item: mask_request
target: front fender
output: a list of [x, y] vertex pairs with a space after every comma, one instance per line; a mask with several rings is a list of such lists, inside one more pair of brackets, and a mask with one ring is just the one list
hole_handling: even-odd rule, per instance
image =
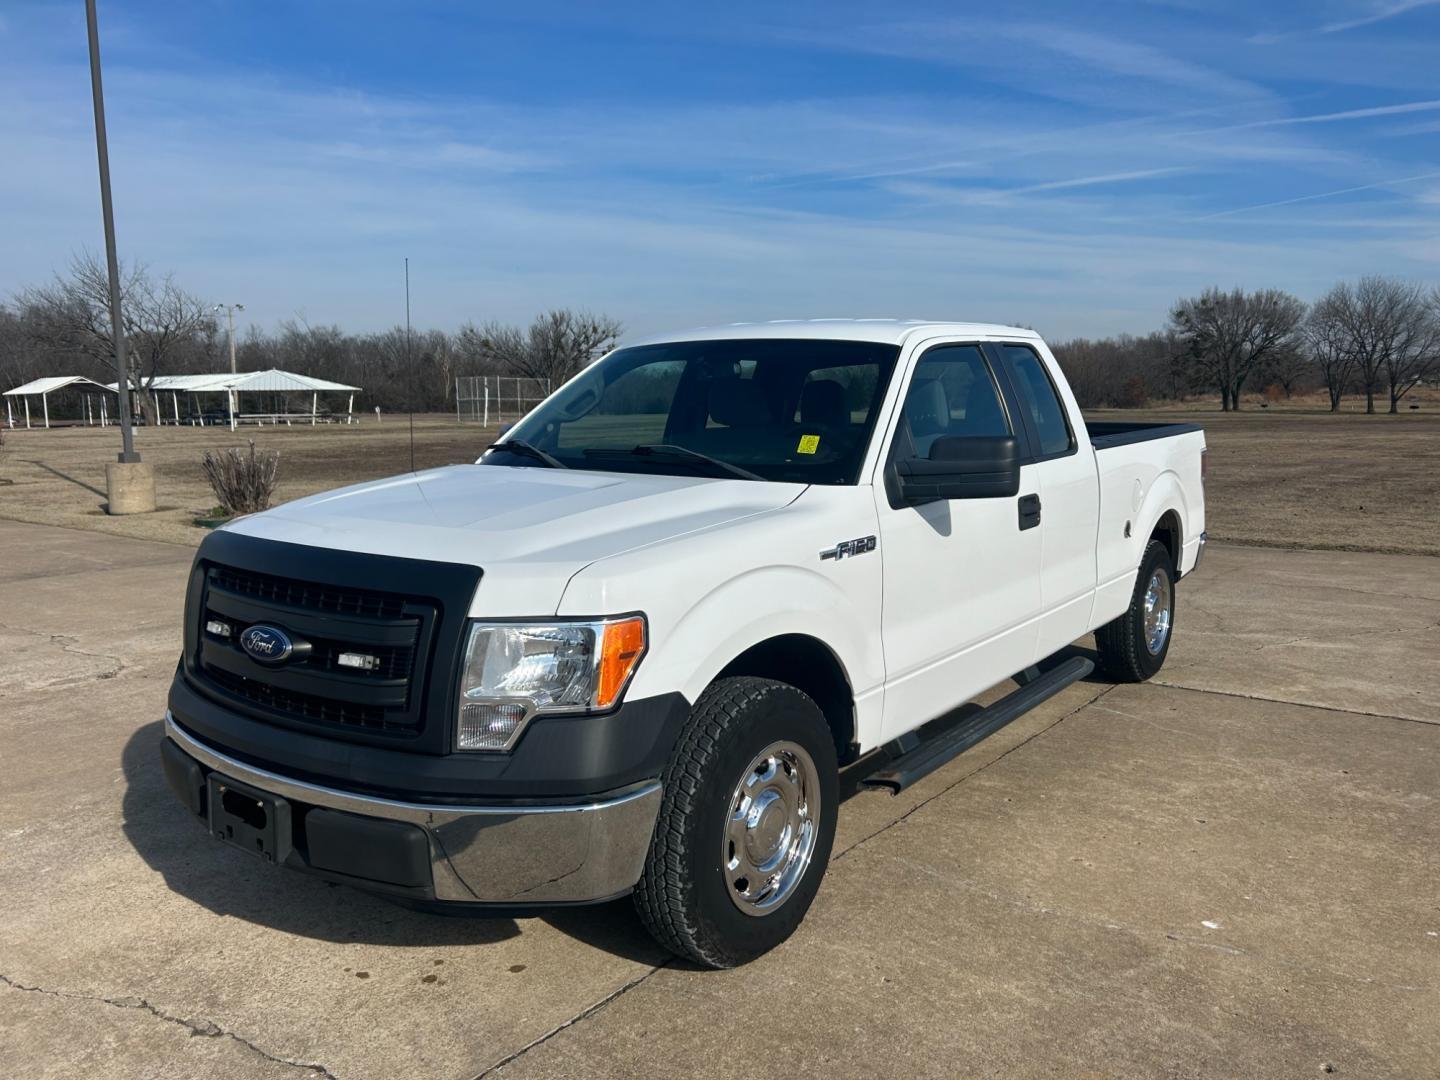
[[[798, 634], [817, 639], [831, 650], [847, 674], [857, 698], [879, 686], [884, 673], [877, 644], [863, 632], [878, 625], [878, 611], [863, 611], [847, 590], [821, 572], [790, 566], [767, 566], [747, 570], [721, 583], [672, 619], [652, 619], [650, 654], [641, 666], [630, 692], [640, 697], [679, 689], [692, 703], [730, 661], [754, 645], [779, 635]], [[783, 607], [775, 601], [783, 596]]]

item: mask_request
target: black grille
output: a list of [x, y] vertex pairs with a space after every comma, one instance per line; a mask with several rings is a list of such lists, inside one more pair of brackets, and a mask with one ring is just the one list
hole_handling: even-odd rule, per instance
[[214, 586], [228, 591], [285, 606], [318, 612], [376, 618], [398, 618], [404, 613], [406, 597], [380, 592], [315, 584], [227, 567], [213, 567], [210, 571], [210, 581]]
[[[403, 737], [417, 735], [422, 730], [423, 658], [438, 613], [433, 602], [382, 591], [314, 583], [221, 565], [210, 565], [204, 572], [195, 652], [197, 677], [212, 691], [263, 720], [364, 731], [372, 735]], [[256, 663], [238, 644], [244, 629], [257, 623], [278, 627], [309, 648], [282, 665]], [[339, 664], [339, 656], [348, 653], [375, 658], [369, 668]], [[230, 632], [212, 633], [204, 628], [213, 621], [224, 623]]]
[[384, 707], [335, 700], [280, 688], [217, 668], [207, 668], [207, 677], [216, 685], [228, 693], [271, 711], [313, 722], [395, 731], [410, 731], [411, 725], [388, 722]]

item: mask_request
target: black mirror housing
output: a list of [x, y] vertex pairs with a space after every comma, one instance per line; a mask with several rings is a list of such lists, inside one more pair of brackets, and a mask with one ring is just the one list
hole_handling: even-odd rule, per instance
[[893, 463], [901, 505], [917, 505], [940, 500], [1008, 497], [1018, 494], [1020, 474], [1018, 439], [1014, 435], [942, 437], [932, 445], [929, 458], [903, 460]]

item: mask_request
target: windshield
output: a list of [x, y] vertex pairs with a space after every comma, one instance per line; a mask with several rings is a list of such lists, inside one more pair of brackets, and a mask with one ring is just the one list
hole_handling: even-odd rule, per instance
[[[483, 459], [486, 464], [696, 475], [821, 484], [855, 484], [880, 402], [898, 357], [898, 346], [878, 343], [800, 339], [678, 341], [619, 350], [604, 358], [545, 402], [502, 438], [501, 444]], [[515, 441], [517, 451], [505, 451], [505, 441]], [[519, 452], [520, 442], [540, 454]]]

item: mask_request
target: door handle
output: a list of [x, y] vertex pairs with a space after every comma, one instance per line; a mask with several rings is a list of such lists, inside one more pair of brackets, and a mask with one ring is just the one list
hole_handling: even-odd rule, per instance
[[1041, 522], [1041, 502], [1038, 494], [1022, 495], [1018, 501], [1018, 523], [1021, 531], [1039, 526]]

